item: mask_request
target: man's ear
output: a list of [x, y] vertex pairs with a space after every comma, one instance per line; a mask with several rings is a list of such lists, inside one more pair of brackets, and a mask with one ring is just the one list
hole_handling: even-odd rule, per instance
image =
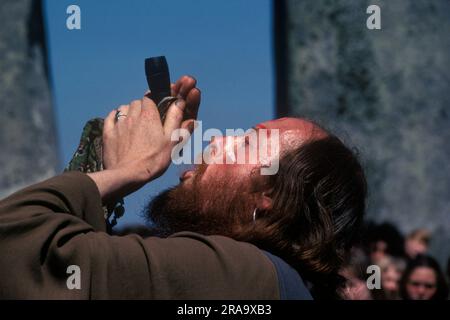
[[259, 210], [270, 210], [273, 206], [273, 201], [272, 199], [267, 192], [261, 192], [259, 193], [258, 193], [255, 200], [256, 202], [256, 208]]

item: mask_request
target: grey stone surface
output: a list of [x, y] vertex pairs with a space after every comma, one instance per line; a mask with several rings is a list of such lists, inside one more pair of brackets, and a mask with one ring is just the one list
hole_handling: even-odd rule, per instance
[[54, 175], [59, 165], [58, 160], [57, 143], [47, 70], [47, 61], [45, 41], [42, 19], [41, 1], [33, 0], [2, 0], [0, 6], [0, 21], [2, 22], [0, 30], [0, 141], [1, 148], [0, 157], [0, 199], [19, 188]]
[[[278, 58], [278, 68], [284, 69], [279, 74], [278, 90], [283, 106], [279, 106], [280, 115], [289, 114], [309, 117], [320, 122], [343, 138], [349, 144], [359, 149], [367, 171], [370, 189], [368, 216], [376, 221], [389, 221], [395, 223], [404, 233], [421, 226], [433, 231], [432, 252], [443, 262], [450, 254], [450, 26], [450, 0], [397, 0], [393, 1], [335, 0], [284, 0], [285, 15], [279, 20], [284, 29], [284, 35], [277, 35], [279, 45], [285, 46]], [[366, 25], [366, 7], [374, 3], [381, 7], [381, 30], [367, 30]]]

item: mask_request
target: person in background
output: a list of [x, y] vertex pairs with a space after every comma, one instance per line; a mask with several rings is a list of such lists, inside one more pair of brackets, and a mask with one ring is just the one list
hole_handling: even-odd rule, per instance
[[428, 250], [429, 246], [430, 238], [430, 232], [425, 229], [416, 229], [407, 235], [405, 243], [405, 252], [409, 259], [413, 259], [419, 254], [426, 254]]
[[399, 288], [401, 278], [406, 266], [406, 263], [404, 259], [387, 256], [378, 262], [381, 270], [381, 290], [373, 290], [373, 296], [375, 300], [400, 300], [400, 286]]
[[434, 258], [426, 255], [419, 255], [409, 262], [400, 283], [400, 293], [402, 298], [406, 300], [446, 300], [448, 296], [448, 286], [445, 280], [444, 274], [442, 273], [438, 263]]
[[340, 291], [340, 297], [345, 300], [372, 300], [372, 295], [370, 291], [367, 286], [367, 275], [366, 271], [369, 264], [368, 259], [363, 250], [356, 247], [353, 247], [346, 263], [341, 269], [339, 273], [345, 280], [345, 281]]
[[404, 258], [404, 240], [403, 236], [393, 224], [387, 222], [380, 224], [376, 224], [371, 222], [366, 226], [366, 230], [363, 232], [364, 236], [364, 245], [370, 260], [371, 264], [378, 264], [386, 255]]

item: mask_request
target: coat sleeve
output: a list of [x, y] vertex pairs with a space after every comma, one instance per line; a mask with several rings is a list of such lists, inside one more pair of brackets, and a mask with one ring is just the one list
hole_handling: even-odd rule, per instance
[[204, 236], [189, 232], [180, 233], [165, 239], [153, 237], [143, 239], [136, 235], [121, 237], [108, 235], [99, 192], [93, 180], [81, 172], [69, 172], [24, 189], [0, 201], [0, 298], [51, 299], [279, 299], [279, 293], [275, 268], [268, 258], [256, 247], [221, 236]]

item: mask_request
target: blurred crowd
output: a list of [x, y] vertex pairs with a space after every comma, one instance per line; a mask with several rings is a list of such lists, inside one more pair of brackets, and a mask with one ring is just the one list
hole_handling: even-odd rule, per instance
[[[443, 271], [435, 258], [430, 255], [428, 251], [431, 238], [431, 234], [425, 229], [416, 229], [404, 237], [395, 226], [389, 223], [376, 224], [368, 223], [363, 230], [360, 243], [352, 248], [351, 254], [341, 271], [341, 275], [346, 279], [345, 285], [341, 293], [342, 298], [355, 300], [449, 300], [450, 262], [450, 257], [445, 268]], [[379, 286], [371, 289], [368, 283], [375, 284], [374, 271], [367, 272], [367, 268], [371, 265], [379, 266], [380, 276]]]

